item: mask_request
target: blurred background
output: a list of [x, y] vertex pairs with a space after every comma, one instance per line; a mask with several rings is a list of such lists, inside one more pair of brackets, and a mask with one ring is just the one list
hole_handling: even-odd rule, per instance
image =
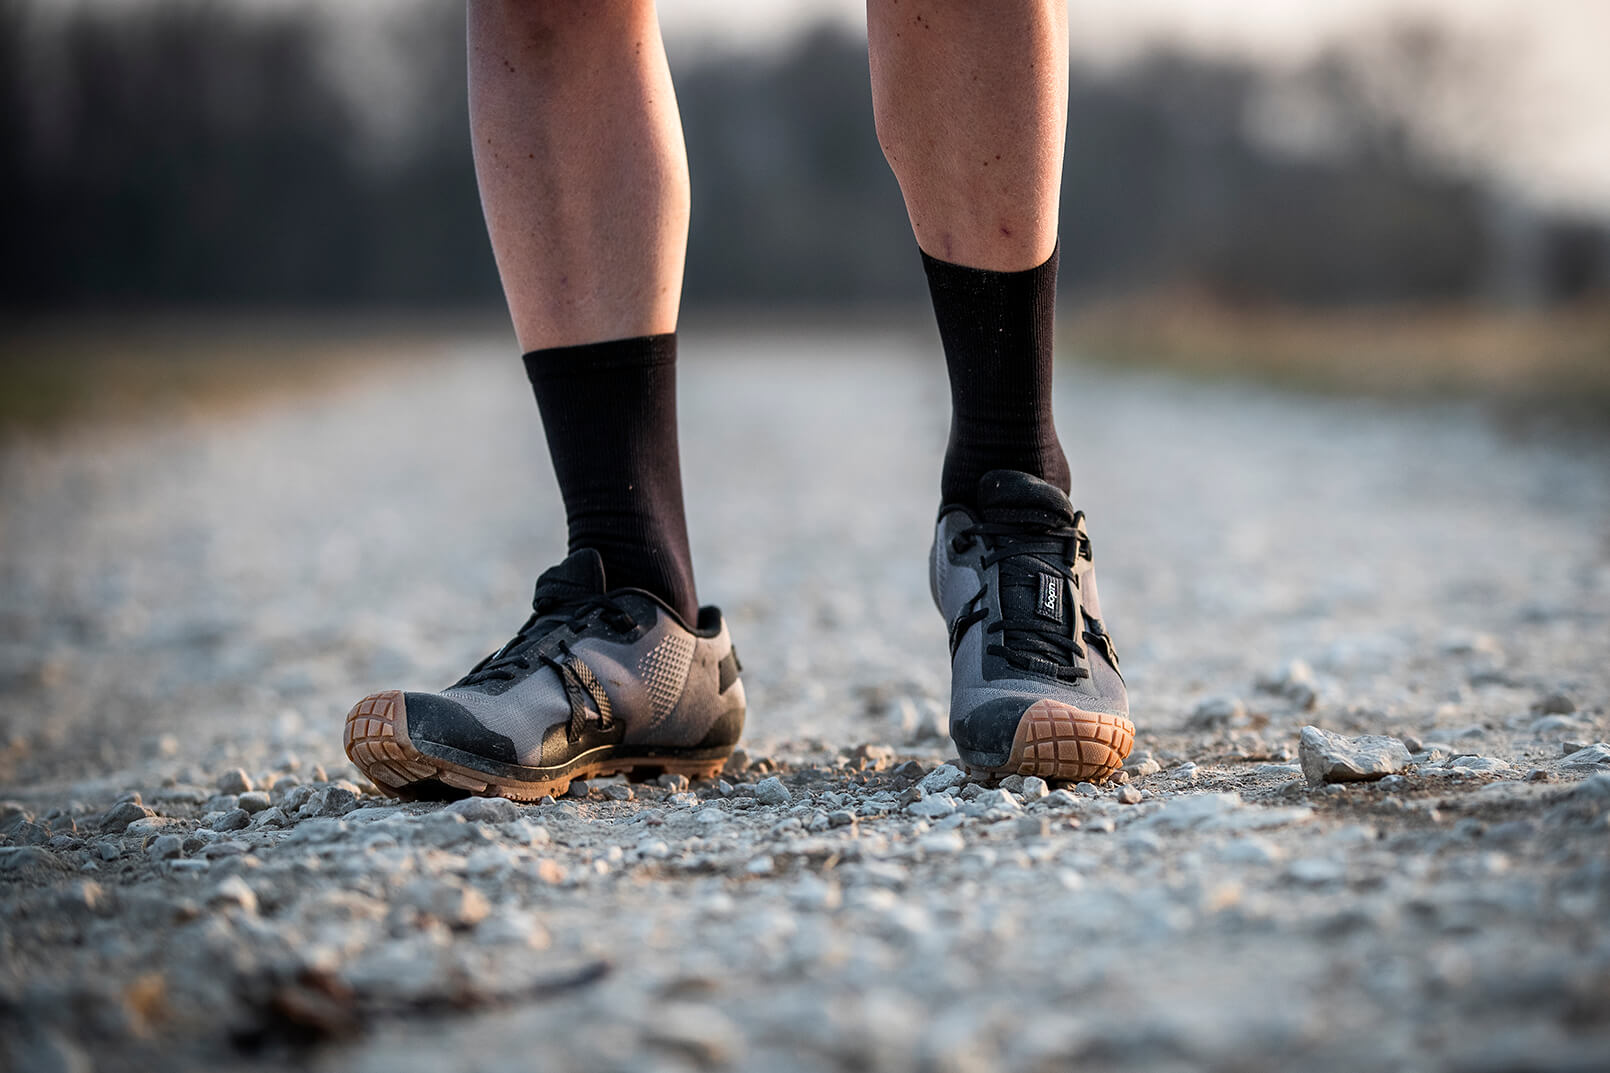
[[[1298, 6], [1276, 0], [1072, 0], [1072, 89], [1062, 213], [1063, 345], [1088, 358], [1164, 364], [1366, 390], [1474, 390], [1576, 400], [1604, 397], [1610, 344], [1610, 75], [1599, 47], [1610, 38], [1610, 7], [1598, 0], [1343, 0]], [[468, 153], [461, 6], [423, 0], [249, 0], [9, 0], [0, 10], [0, 314], [8, 369], [1, 408], [12, 423], [79, 407], [95, 389], [60, 373], [68, 354], [95, 356], [98, 327], [117, 341], [125, 363], [106, 375], [126, 401], [158, 391], [127, 371], [128, 358], [228, 351], [303, 353], [308, 345], [499, 327], [502, 307]], [[926, 294], [897, 191], [873, 134], [861, 7], [852, 0], [666, 0], [662, 12], [685, 121], [695, 194], [685, 302], [689, 320], [754, 313], [919, 310]], [[240, 378], [185, 366], [165, 390]]]

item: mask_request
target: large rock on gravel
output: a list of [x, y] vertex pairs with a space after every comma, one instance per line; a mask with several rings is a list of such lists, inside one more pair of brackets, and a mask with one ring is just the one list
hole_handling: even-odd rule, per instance
[[1300, 734], [1299, 761], [1308, 784], [1315, 787], [1328, 783], [1372, 781], [1403, 770], [1410, 762], [1410, 755], [1406, 746], [1396, 738], [1372, 735], [1347, 737], [1331, 733], [1312, 726], [1305, 726]]
[[1564, 757], [1560, 762], [1562, 767], [1571, 768], [1601, 768], [1610, 767], [1610, 744], [1602, 743], [1595, 743], [1575, 751]]

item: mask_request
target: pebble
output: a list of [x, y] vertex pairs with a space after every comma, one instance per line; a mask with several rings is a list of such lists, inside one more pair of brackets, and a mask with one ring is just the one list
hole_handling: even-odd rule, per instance
[[252, 791], [254, 788], [251, 780], [245, 771], [239, 768], [235, 768], [224, 771], [217, 779], [215, 786], [219, 793], [238, 795]]
[[1571, 697], [1561, 692], [1553, 692], [1545, 695], [1533, 704], [1533, 710], [1543, 715], [1568, 715], [1574, 713], [1577, 709], [1577, 705]]
[[1021, 795], [1025, 802], [1041, 801], [1047, 798], [1051, 791], [1047, 782], [1038, 776], [1028, 776], [1023, 779]]
[[1143, 799], [1141, 792], [1136, 787], [1126, 785], [1121, 787], [1117, 793], [1116, 798], [1121, 804], [1130, 805], [1139, 804]]
[[41, 879], [53, 876], [65, 870], [66, 866], [56, 854], [42, 846], [21, 846], [17, 847], [0, 847], [0, 872], [7, 872], [20, 877]]
[[1318, 700], [1312, 668], [1302, 659], [1293, 659], [1274, 671], [1258, 676], [1254, 686], [1261, 691], [1284, 697], [1300, 709], [1305, 710], [1313, 708]]
[[105, 833], [122, 833], [131, 823], [147, 819], [156, 815], [154, 811], [134, 801], [125, 801], [114, 805], [102, 816], [99, 825]]
[[571, 799], [583, 799], [587, 797], [590, 791], [590, 787], [587, 781], [582, 779], [576, 779], [569, 784], [565, 796]]
[[10, 836], [13, 843], [17, 845], [42, 845], [51, 839], [50, 831], [42, 825], [28, 821], [24, 821], [13, 826]]
[[522, 818], [522, 810], [515, 802], [501, 797], [467, 797], [444, 806], [442, 812], [460, 816], [467, 822], [494, 824], [508, 823]]
[[661, 773], [656, 780], [656, 785], [673, 792], [683, 792], [689, 790], [690, 782], [686, 775], [671, 773]]
[[183, 851], [184, 838], [175, 834], [164, 834], [156, 836], [145, 848], [146, 855], [151, 859], [157, 861], [171, 860], [180, 857]]
[[635, 794], [631, 786], [624, 783], [608, 783], [599, 787], [602, 794], [606, 799], [619, 802], [630, 801], [635, 798]]
[[1148, 754], [1138, 759], [1132, 756], [1124, 766], [1123, 772], [1132, 777], [1138, 778], [1156, 774], [1162, 770], [1162, 765]]
[[1560, 762], [1560, 766], [1566, 768], [1594, 768], [1610, 766], [1610, 744], [1602, 743], [1595, 743], [1573, 751], [1566, 755]]
[[1083, 804], [1079, 795], [1065, 788], [1058, 788], [1047, 793], [1041, 800], [1046, 807], [1058, 809], [1074, 809], [1079, 807]]
[[755, 798], [765, 805], [774, 807], [788, 804], [793, 799], [789, 790], [777, 776], [770, 776], [757, 783], [754, 788]]
[[1015, 796], [1006, 789], [997, 788], [979, 793], [969, 806], [969, 812], [980, 814], [997, 813], [1001, 812], [1014, 813], [1021, 811], [1021, 807]]
[[1369, 781], [1400, 771], [1410, 763], [1410, 754], [1402, 742], [1394, 738], [1379, 736], [1344, 737], [1310, 725], [1302, 728], [1299, 746], [1299, 761], [1309, 785], [1315, 787], [1330, 783]]
[[1582, 733], [1586, 728], [1581, 720], [1557, 714], [1545, 716], [1534, 721], [1530, 727], [1531, 734], [1539, 739], [1560, 735], [1572, 735]]
[[317, 791], [311, 784], [298, 784], [291, 787], [279, 801], [278, 808], [287, 816], [295, 814], [314, 796]]
[[150, 836], [163, 833], [172, 828], [181, 828], [185, 826], [183, 821], [176, 818], [154, 815], [143, 819], [137, 820], [127, 826], [124, 833], [129, 836], [143, 839]]
[[1238, 698], [1229, 696], [1211, 696], [1200, 701], [1186, 720], [1185, 729], [1192, 731], [1207, 731], [1224, 729], [1244, 720], [1246, 716], [1245, 704]]
[[288, 817], [281, 808], [276, 806], [256, 813], [252, 818], [251, 827], [260, 829], [274, 827], [282, 827], [288, 823]]
[[217, 859], [245, 854], [249, 849], [248, 845], [244, 842], [232, 840], [224, 840], [208, 844], [201, 851], [202, 855], [210, 859]]
[[231, 832], [246, 828], [251, 822], [251, 816], [245, 809], [236, 808], [218, 816], [209, 826], [211, 830], [222, 832]]
[[959, 768], [947, 763], [926, 774], [917, 784], [925, 793], [933, 794], [943, 792], [966, 781], [966, 774]]
[[337, 785], [332, 785], [321, 791], [317, 799], [319, 801], [318, 816], [337, 817], [346, 815], [358, 807], [359, 801], [358, 795], [351, 789]]
[[958, 807], [956, 800], [947, 794], [940, 793], [921, 798], [907, 805], [905, 811], [914, 816], [930, 819], [939, 819], [956, 812]]

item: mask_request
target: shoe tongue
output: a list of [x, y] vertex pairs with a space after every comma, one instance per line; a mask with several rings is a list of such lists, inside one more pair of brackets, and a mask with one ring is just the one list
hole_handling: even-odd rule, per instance
[[1075, 512], [1067, 496], [1056, 486], [1024, 472], [1012, 470], [993, 470], [981, 477], [978, 487], [978, 505], [983, 521], [1002, 523], [1030, 523], [1056, 527], [1073, 525]]
[[534, 599], [598, 595], [606, 592], [604, 568], [600, 554], [595, 549], [583, 548], [571, 554], [561, 562], [545, 571], [537, 579]]
[[[1020, 471], [996, 470], [985, 474], [980, 480], [978, 502], [983, 520], [987, 522], [1058, 527], [1073, 526], [1074, 512], [1066, 495], [1052, 484]], [[1061, 574], [1044, 569], [1030, 559], [1003, 559], [999, 597], [1003, 616], [1009, 621], [1039, 620], [1065, 627], [1069, 616], [1067, 584]]]

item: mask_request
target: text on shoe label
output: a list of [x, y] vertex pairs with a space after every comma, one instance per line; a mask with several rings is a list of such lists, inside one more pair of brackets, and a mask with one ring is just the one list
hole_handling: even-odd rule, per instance
[[1061, 622], [1062, 585], [1060, 576], [1042, 572], [1039, 576], [1039, 594], [1037, 604], [1037, 614], [1054, 622]]

